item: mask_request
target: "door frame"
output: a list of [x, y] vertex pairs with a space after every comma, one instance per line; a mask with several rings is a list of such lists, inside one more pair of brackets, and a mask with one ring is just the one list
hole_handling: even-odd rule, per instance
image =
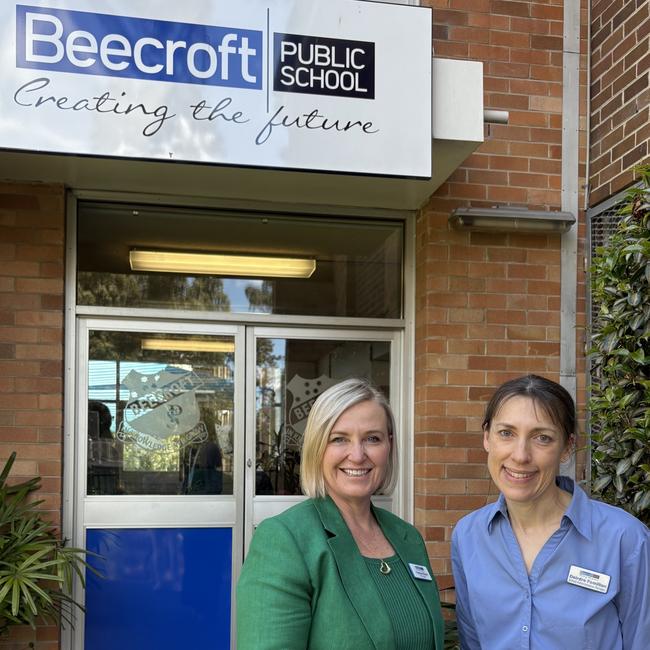
[[[184, 321], [79, 317], [76, 326], [76, 374], [74, 461], [75, 472], [74, 499], [75, 524], [73, 535], [73, 546], [85, 548], [87, 531], [91, 529], [120, 528], [232, 528], [231, 568], [231, 648], [235, 647], [234, 605], [236, 585], [242, 563], [244, 496], [244, 464], [245, 408], [237, 408], [237, 404], [245, 404], [245, 329], [243, 325], [212, 323], [188, 323]], [[103, 331], [201, 335], [206, 336], [232, 336], [235, 344], [233, 444], [233, 495], [87, 495], [87, 447], [88, 355], [89, 335], [90, 331]], [[74, 648], [84, 648], [85, 617], [83, 612], [77, 612], [74, 634]], [[85, 604], [85, 592], [78, 582], [74, 599]]]

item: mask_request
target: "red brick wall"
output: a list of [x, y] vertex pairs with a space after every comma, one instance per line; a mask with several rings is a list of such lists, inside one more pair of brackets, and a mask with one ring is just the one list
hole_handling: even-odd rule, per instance
[[[560, 0], [533, 2], [500, 0], [432, 0], [435, 55], [484, 61], [484, 107], [509, 111], [509, 125], [486, 125], [485, 143], [447, 180], [420, 214], [417, 222], [416, 267], [415, 520], [425, 537], [434, 569], [443, 587], [450, 582], [449, 545], [453, 524], [462, 516], [497, 496], [486, 471], [480, 426], [485, 402], [494, 388], [505, 379], [532, 372], [559, 379], [561, 270], [560, 266], [560, 235], [494, 234], [472, 233], [450, 230], [446, 219], [456, 206], [516, 205], [534, 209], [561, 209], [562, 153], [563, 6]], [[580, 117], [580, 187], [584, 187], [586, 106], [586, 13], [583, 9]], [[579, 264], [578, 343], [579, 402], [584, 403], [584, 281]], [[584, 224], [580, 223], [578, 259], [582, 259]]]
[[[12, 480], [42, 476], [42, 487], [37, 497], [46, 501], [42, 506], [48, 519], [58, 525], [60, 521], [62, 462], [63, 326], [64, 258], [64, 192], [61, 186], [0, 184], [0, 462], [2, 466], [13, 450], [18, 453], [11, 476]], [[32, 641], [39, 650], [58, 648], [58, 627], [44, 625], [34, 632], [29, 628], [15, 628], [8, 637], [0, 637], [0, 648], [22, 650]]]
[[591, 87], [590, 192], [589, 201], [592, 207], [634, 181], [633, 166], [650, 160], [650, 7], [647, 0], [593, 0], [591, 19], [592, 56], [591, 61]]

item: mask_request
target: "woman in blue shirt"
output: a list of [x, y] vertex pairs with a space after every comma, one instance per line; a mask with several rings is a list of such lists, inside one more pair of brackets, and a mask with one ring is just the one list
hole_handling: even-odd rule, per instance
[[561, 463], [571, 457], [575, 436], [575, 405], [569, 393], [559, 384], [533, 374], [507, 382], [496, 390], [486, 409], [483, 428], [489, 473], [501, 493], [498, 500], [461, 519], [452, 536], [452, 559], [456, 590], [458, 624], [462, 650], [489, 650], [536, 649], [650, 650], [650, 533], [646, 526], [623, 510], [591, 499], [572, 480], [558, 476]]

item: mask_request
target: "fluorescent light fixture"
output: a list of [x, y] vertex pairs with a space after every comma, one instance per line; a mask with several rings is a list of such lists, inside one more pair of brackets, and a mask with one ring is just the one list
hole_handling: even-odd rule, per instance
[[566, 233], [576, 221], [572, 213], [560, 211], [553, 212], [529, 210], [525, 208], [507, 207], [494, 207], [492, 208], [457, 208], [450, 215], [449, 222], [453, 228], [474, 231], [499, 232], [554, 233]]
[[316, 260], [307, 258], [222, 254], [178, 252], [155, 250], [136, 250], [130, 250], [129, 257], [131, 269], [135, 271], [146, 271], [191, 274], [205, 274], [230, 276], [310, 278], [316, 268]]
[[206, 352], [225, 353], [234, 352], [235, 347], [233, 341], [213, 340], [181, 339], [173, 339], [151, 338], [141, 340], [141, 346], [142, 350], [170, 351], [197, 352]]

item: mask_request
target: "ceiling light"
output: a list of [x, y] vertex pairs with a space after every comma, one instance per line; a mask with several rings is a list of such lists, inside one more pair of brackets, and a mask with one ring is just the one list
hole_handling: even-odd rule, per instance
[[147, 271], [192, 274], [204, 274], [230, 276], [310, 278], [316, 268], [316, 260], [307, 258], [220, 254], [195, 253], [152, 250], [131, 250], [129, 254], [130, 267], [134, 271]]
[[576, 221], [574, 215], [568, 212], [558, 211], [554, 212], [530, 210], [525, 208], [509, 207], [495, 207], [491, 208], [457, 208], [450, 215], [449, 222], [453, 228], [474, 231], [503, 232], [552, 233], [566, 233]]
[[233, 341], [215, 340], [177, 339], [170, 339], [152, 338], [141, 340], [141, 346], [142, 350], [172, 351], [195, 352], [216, 352], [225, 353], [234, 352], [235, 347]]

